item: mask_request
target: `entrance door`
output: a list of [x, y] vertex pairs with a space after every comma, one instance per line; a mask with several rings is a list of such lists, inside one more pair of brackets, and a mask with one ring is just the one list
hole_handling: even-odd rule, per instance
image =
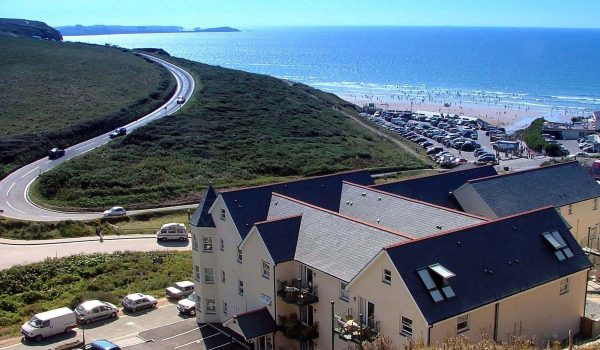
[[313, 306], [311, 305], [300, 306], [301, 322], [305, 325], [312, 326], [313, 324]]
[[375, 307], [374, 303], [369, 302], [366, 298], [359, 297], [359, 307], [360, 312], [363, 316], [360, 322], [364, 325], [362, 326], [367, 326], [373, 328], [375, 324], [374, 316], [375, 312]]
[[264, 336], [259, 337], [254, 340], [254, 350], [271, 350], [273, 349], [272, 342], [272, 336], [273, 335], [269, 334]]

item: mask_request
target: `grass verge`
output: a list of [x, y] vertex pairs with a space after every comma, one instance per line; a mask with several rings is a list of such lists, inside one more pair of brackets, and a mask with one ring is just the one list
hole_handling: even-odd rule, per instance
[[[0, 339], [17, 335], [23, 322], [36, 313], [65, 306], [73, 308], [84, 300], [99, 299], [119, 305], [125, 295], [135, 292], [141, 292], [160, 297], [164, 296], [164, 288], [179, 280], [187, 280], [191, 279], [192, 265], [191, 252], [119, 252], [111, 254], [78, 255], [20, 266], [16, 266], [0, 272], [0, 283], [3, 287], [0, 291]], [[158, 265], [153, 262], [155, 257], [162, 257], [163, 263]]]

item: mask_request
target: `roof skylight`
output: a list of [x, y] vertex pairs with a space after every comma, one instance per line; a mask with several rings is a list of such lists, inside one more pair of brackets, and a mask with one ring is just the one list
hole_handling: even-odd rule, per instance
[[435, 303], [455, 297], [456, 295], [452, 287], [448, 285], [448, 279], [455, 276], [455, 274], [441, 264], [437, 263], [424, 268], [417, 270], [417, 272], [421, 280], [427, 289], [431, 297]]
[[545, 239], [552, 247], [554, 251], [556, 257], [559, 261], [563, 261], [574, 256], [574, 254], [570, 247], [569, 247], [559, 231], [555, 230], [550, 232], [546, 232], [542, 234]]

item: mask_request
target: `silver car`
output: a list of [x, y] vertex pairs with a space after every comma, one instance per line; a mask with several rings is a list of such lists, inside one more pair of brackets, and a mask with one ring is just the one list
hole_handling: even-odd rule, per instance
[[153, 308], [157, 306], [157, 301], [154, 297], [140, 293], [135, 293], [126, 296], [123, 300], [123, 306], [126, 311], [135, 312], [142, 309], [147, 308]]
[[117, 307], [111, 303], [105, 302], [98, 300], [90, 300], [92, 301], [87, 301], [79, 305], [74, 311], [78, 322], [81, 323], [88, 324], [94, 321], [107, 318], [115, 318], [119, 311]]

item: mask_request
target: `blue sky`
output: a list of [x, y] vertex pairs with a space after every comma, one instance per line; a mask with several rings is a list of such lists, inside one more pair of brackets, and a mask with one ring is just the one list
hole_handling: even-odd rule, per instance
[[0, 17], [35, 19], [43, 21], [52, 26], [71, 25], [115, 24], [122, 25], [178, 25], [186, 28], [224, 26], [243, 28], [263, 26], [303, 26], [328, 25], [463, 26], [543, 27], [586, 28], [600, 28], [600, 0], [360, 0], [172, 0], [168, 1], [144, 0], [0, 0]]

